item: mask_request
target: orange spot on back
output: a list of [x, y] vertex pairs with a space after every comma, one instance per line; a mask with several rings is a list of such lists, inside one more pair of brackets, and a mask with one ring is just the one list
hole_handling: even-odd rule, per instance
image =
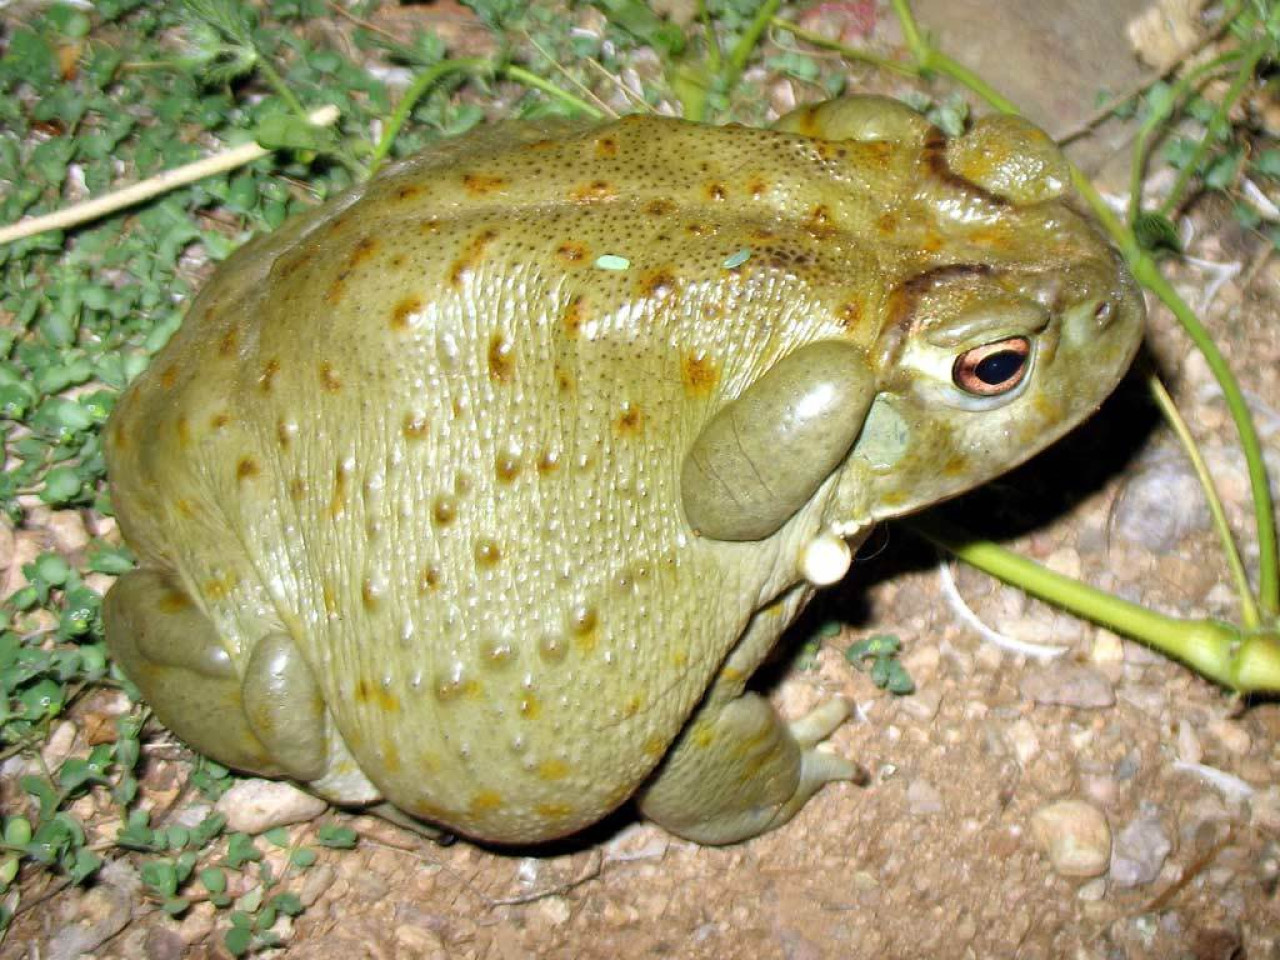
[[454, 286], [460, 285], [463, 279], [477, 267], [484, 257], [486, 248], [497, 237], [497, 232], [491, 229], [486, 229], [477, 234], [468, 244], [462, 253], [450, 266], [448, 277], [449, 283]]
[[496, 811], [503, 805], [503, 797], [495, 790], [483, 790], [472, 796], [468, 809], [471, 814], [476, 815]]
[[345, 512], [348, 489], [348, 479], [350, 471], [348, 467], [344, 462], [339, 462], [335, 468], [333, 490], [329, 506], [329, 513], [331, 517], [338, 517]]
[[394, 330], [401, 331], [408, 329], [412, 325], [414, 318], [424, 309], [424, 302], [420, 296], [411, 296], [402, 299], [393, 307], [390, 324]]
[[490, 376], [493, 380], [504, 383], [509, 383], [514, 377], [515, 366], [514, 347], [511, 341], [503, 333], [494, 333], [490, 339], [488, 354], [488, 363]]
[[419, 440], [427, 435], [429, 424], [426, 414], [418, 411], [413, 411], [404, 415], [402, 422], [402, 434], [409, 440]]
[[667, 297], [675, 293], [678, 286], [678, 281], [676, 275], [670, 268], [660, 267], [643, 272], [637, 282], [636, 291], [639, 295], [659, 299]]
[[353, 269], [374, 255], [380, 246], [380, 242], [376, 237], [366, 236], [356, 242], [347, 258], [347, 265], [349, 269]]
[[469, 174], [463, 174], [462, 181], [464, 189], [473, 196], [484, 196], [498, 191], [507, 185], [507, 181], [504, 177], [484, 174]]
[[259, 464], [252, 457], [246, 456], [238, 459], [236, 470], [236, 478], [239, 483], [257, 476], [260, 472]]
[[269, 393], [272, 389], [274, 380], [280, 369], [279, 361], [275, 358], [271, 358], [267, 362], [258, 378], [258, 384], [260, 389], [265, 393]]
[[499, 453], [495, 459], [495, 476], [500, 484], [510, 484], [515, 480], [521, 471], [522, 465], [519, 458], [509, 453]]
[[561, 326], [567, 337], [574, 338], [578, 335], [583, 319], [584, 310], [582, 306], [583, 298], [582, 294], [575, 294], [569, 301], [561, 318]]
[[566, 264], [579, 264], [587, 259], [587, 249], [583, 244], [572, 242], [564, 242], [557, 247], [555, 253], [557, 259]]
[[342, 385], [341, 381], [330, 363], [326, 361], [322, 361], [319, 366], [319, 376], [321, 387], [325, 392], [332, 393], [340, 392]]
[[628, 403], [617, 422], [617, 431], [620, 435], [631, 436], [643, 433], [644, 415], [639, 405]]
[[846, 329], [851, 329], [859, 326], [863, 318], [863, 308], [860, 301], [847, 301], [839, 307], [837, 315], [841, 326]]
[[476, 544], [474, 552], [477, 565], [483, 568], [491, 568], [497, 565], [501, 559], [501, 549], [492, 539], [481, 539]]
[[535, 811], [542, 817], [551, 820], [561, 820], [572, 816], [575, 812], [573, 807], [568, 804], [559, 802], [539, 802], [535, 807]]
[[617, 190], [610, 182], [598, 179], [586, 184], [580, 185], [570, 192], [569, 199], [573, 202], [581, 204], [589, 204], [603, 202], [615, 199], [618, 195]]
[[425, 593], [433, 591], [439, 587], [441, 580], [441, 574], [438, 568], [433, 565], [428, 565], [420, 571], [418, 579], [418, 587], [419, 593]]
[[718, 382], [720, 375], [718, 365], [713, 358], [701, 351], [691, 351], [682, 358], [682, 379], [686, 392], [692, 394], [704, 394], [713, 389]]
[[537, 774], [542, 780], [553, 781], [562, 779], [569, 774], [569, 766], [562, 760], [555, 758], [551, 758], [538, 763]]

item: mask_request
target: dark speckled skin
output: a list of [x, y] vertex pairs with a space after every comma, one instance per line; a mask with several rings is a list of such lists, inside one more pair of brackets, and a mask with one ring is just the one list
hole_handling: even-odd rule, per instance
[[[110, 646], [164, 721], [199, 750], [238, 768], [291, 777], [339, 803], [379, 802], [482, 840], [525, 843], [565, 835], [592, 823], [638, 792], [642, 811], [674, 831], [707, 843], [739, 840], [786, 821], [823, 782], [853, 775], [849, 762], [813, 748], [845, 715], [838, 701], [790, 728], [743, 685], [812, 592], [799, 560], [816, 537], [861, 541], [872, 523], [957, 494], [1017, 464], [1095, 409], [1123, 372], [1140, 338], [1142, 303], [1110, 248], [1065, 201], [1066, 165], [1039, 130], [998, 118], [949, 145], [918, 116], [892, 102], [866, 97], [797, 112], [771, 131], [636, 116], [602, 126], [509, 124], [470, 135], [394, 166], [370, 184], [242, 248], [212, 278], [177, 335], [123, 398], [106, 435], [115, 506], [141, 568], [120, 580], [105, 605]], [[973, 347], [1016, 335], [1032, 343], [1031, 373], [1006, 396], [971, 398], [951, 382], [954, 359]], [[626, 258], [626, 269], [605, 269], [601, 255]]]

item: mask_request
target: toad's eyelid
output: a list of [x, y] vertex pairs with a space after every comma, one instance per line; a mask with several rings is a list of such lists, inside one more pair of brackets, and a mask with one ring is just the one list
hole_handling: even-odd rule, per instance
[[1049, 325], [1051, 314], [1044, 307], [1029, 301], [999, 303], [967, 312], [928, 329], [924, 338], [930, 345], [945, 349], [976, 345], [1007, 337], [1030, 336], [1040, 333]]

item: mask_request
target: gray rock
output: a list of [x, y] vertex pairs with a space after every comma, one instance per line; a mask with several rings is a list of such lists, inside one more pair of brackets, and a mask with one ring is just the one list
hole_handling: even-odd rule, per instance
[[257, 834], [272, 828], [310, 820], [324, 812], [328, 806], [326, 802], [287, 783], [257, 779], [238, 782], [216, 802], [215, 809], [226, 816], [228, 830]]
[[1031, 833], [1037, 845], [1048, 857], [1055, 872], [1064, 877], [1090, 878], [1102, 875], [1108, 869], [1111, 853], [1111, 832], [1105, 816], [1098, 808], [1079, 800], [1062, 800], [1041, 808], [1034, 813], [1031, 820]]
[[1043, 705], [1060, 705], [1081, 708], [1096, 708], [1109, 707], [1115, 703], [1115, 694], [1112, 684], [1102, 672], [1090, 667], [1056, 662], [1044, 666], [1028, 670], [1020, 682], [1020, 690], [1023, 696]]
[[1111, 856], [1110, 878], [1114, 887], [1129, 888], [1149, 884], [1157, 878], [1166, 858], [1172, 849], [1172, 842], [1165, 832], [1159, 820], [1152, 818], [1141, 818], [1130, 822], [1116, 835]]
[[1113, 536], [1153, 551], [1162, 552], [1171, 550], [1190, 534], [1207, 530], [1210, 525], [1210, 516], [1200, 484], [1190, 466], [1183, 461], [1170, 458], [1155, 462], [1130, 477], [1123, 486], [1113, 508], [1111, 528]]

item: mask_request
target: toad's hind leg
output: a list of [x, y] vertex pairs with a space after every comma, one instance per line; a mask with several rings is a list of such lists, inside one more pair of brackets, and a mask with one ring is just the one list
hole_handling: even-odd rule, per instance
[[306, 782], [322, 775], [326, 767], [324, 704], [310, 670], [290, 638], [282, 633], [269, 633], [254, 645], [241, 679], [213, 623], [173, 578], [157, 571], [143, 569], [124, 574], [109, 593], [103, 606], [108, 645], [129, 678], [137, 685], [162, 722], [197, 751], [235, 769], [266, 775], [287, 775]]
[[[717, 681], [639, 799], [642, 813], [673, 833], [703, 844], [727, 844], [755, 836], [787, 822], [824, 783], [859, 779], [861, 770], [847, 758], [815, 749], [849, 716], [848, 704], [837, 698], [827, 702], [788, 726], [765, 699], [754, 693], [743, 692], [743, 684], [763, 659], [778, 634], [770, 621], [790, 621], [785, 609], [780, 617], [776, 611], [762, 611], [731, 655]], [[803, 599], [793, 595], [778, 602], [784, 606], [801, 606]]]

